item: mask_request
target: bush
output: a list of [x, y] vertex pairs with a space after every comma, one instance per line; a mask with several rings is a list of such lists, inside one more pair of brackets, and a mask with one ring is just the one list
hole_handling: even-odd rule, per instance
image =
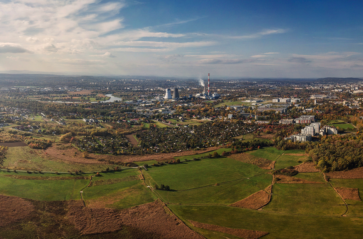
[[272, 174], [277, 175], [293, 176], [294, 176], [298, 174], [298, 170], [297, 172], [296, 170], [289, 168], [285, 169], [281, 169], [277, 170]]
[[221, 156], [217, 153], [219, 152], [213, 152], [212, 156], [213, 158], [217, 158]]

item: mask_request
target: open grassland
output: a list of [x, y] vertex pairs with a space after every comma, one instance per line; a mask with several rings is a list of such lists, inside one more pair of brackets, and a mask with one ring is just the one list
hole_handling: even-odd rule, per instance
[[168, 126], [162, 123], [157, 121], [153, 121], [152, 125], [153, 124], [154, 124], [159, 128], [164, 128], [168, 127]]
[[89, 172], [100, 171], [104, 170], [108, 167], [112, 168], [115, 165], [99, 164], [86, 164], [66, 162], [59, 159], [48, 156], [43, 153], [43, 150], [35, 150], [30, 148], [26, 146], [27, 147], [13, 147], [9, 148], [7, 153], [4, 162], [3, 166], [10, 169], [18, 169], [29, 170], [33, 171], [36, 170], [58, 172], [66, 172], [70, 171], [81, 170], [84, 172]]
[[187, 204], [196, 205], [206, 205], [221, 204], [228, 205], [235, 202], [247, 197], [252, 194], [267, 187], [267, 186], [271, 184], [272, 179], [272, 175], [268, 174], [264, 174], [257, 176], [246, 179], [239, 180], [223, 183], [213, 185], [205, 187], [188, 190], [172, 191], [157, 191], [165, 201], [172, 204], [179, 204], [183, 205]]
[[[166, 210], [170, 209], [191, 228], [209, 239], [218, 239], [223, 238], [236, 239], [241, 238], [228, 234], [194, 227], [188, 220], [231, 228], [270, 232], [262, 238], [295, 238], [299, 239], [314, 238], [361, 238], [363, 230], [363, 205], [362, 201], [346, 200], [348, 211], [345, 218], [340, 216], [347, 210], [344, 202], [329, 184], [324, 179], [322, 173], [300, 173], [292, 177], [321, 184], [273, 184], [272, 201], [260, 210], [246, 209], [228, 206], [268, 187], [272, 181], [271, 171], [260, 168], [247, 161], [243, 162], [228, 157], [210, 158], [201, 158], [214, 152], [171, 158], [167, 161], [180, 159], [182, 163], [157, 166], [150, 166], [158, 162], [157, 159], [136, 163], [140, 165], [149, 164], [148, 170], [130, 169], [114, 172], [103, 173], [98, 177], [93, 177], [90, 184], [90, 174], [84, 175], [0, 172], [0, 194], [16, 196], [34, 200], [49, 201], [80, 200], [80, 190], [82, 190], [87, 209], [92, 210], [108, 208], [115, 209], [125, 209], [152, 202], [159, 198], [167, 205]], [[9, 149], [5, 164], [15, 167], [29, 166], [43, 170], [60, 171], [70, 169], [88, 171], [96, 171], [97, 167], [103, 170], [108, 167], [112, 168], [117, 165], [82, 164], [68, 163], [43, 155], [43, 150], [35, 151], [27, 147], [17, 147]], [[280, 150], [270, 147], [244, 153], [259, 158], [276, 161], [276, 168], [284, 168], [297, 165], [307, 160], [303, 150]], [[333, 187], [359, 188], [360, 198], [363, 198], [363, 179], [329, 179]], [[127, 230], [123, 229], [116, 233], [87, 236], [73, 236], [69, 238], [141, 238], [148, 237], [128, 237]], [[25, 238], [22, 233], [15, 235], [15, 230], [6, 228], [0, 231], [0, 236], [6, 238]], [[29, 235], [35, 235], [39, 227], [31, 227], [31, 222], [19, 224]], [[169, 185], [172, 191], [150, 190], [147, 185]], [[227, 147], [216, 150], [220, 155], [224, 151], [231, 151]], [[153, 210], [146, 214], [145, 218], [153, 214]], [[141, 180], [141, 172], [146, 181]]]
[[317, 238], [361, 238], [363, 222], [363, 218], [353, 218], [316, 216], [304, 215], [285, 215], [270, 213], [263, 210], [259, 211], [231, 207], [219, 206], [188, 206], [170, 205], [171, 210], [193, 229], [210, 239], [226, 238], [234, 238], [227, 234], [218, 233], [206, 230], [202, 230], [194, 227], [187, 221], [190, 220], [232, 228], [236, 228], [263, 231], [269, 232], [269, 235], [262, 237], [268, 239], [276, 238], [289, 239], [294, 238], [298, 239]]
[[272, 161], [276, 161], [275, 166], [276, 170], [277, 169], [285, 168], [291, 166], [295, 166], [307, 160], [307, 156], [306, 156], [304, 151], [302, 150], [286, 150], [288, 151], [278, 150], [273, 147], [268, 147], [257, 150], [248, 153], [259, 158], [262, 158], [267, 159]]
[[179, 160], [184, 161], [185, 159], [189, 160], [193, 160], [195, 158], [200, 158], [206, 156], [210, 155], [208, 154], [214, 154], [212, 153], [217, 152], [220, 156], [225, 150], [225, 152], [229, 152], [232, 150], [229, 148], [220, 148], [220, 149], [205, 153], [199, 154], [198, 155], [198, 151], [194, 151], [197, 153], [194, 155], [183, 156], [175, 157], [175, 159], [181, 159]]
[[274, 161], [281, 155], [285, 152], [282, 150], [277, 150], [276, 148], [272, 147], [267, 147], [265, 148], [264, 148], [250, 152], [247, 153], [251, 153], [250, 154], [260, 158], [264, 158], [269, 160]]
[[325, 183], [324, 177], [323, 177], [322, 173], [299, 173], [293, 177], [298, 178], [305, 180], [314, 182], [318, 182]]
[[4, 173], [0, 173], [0, 194], [7, 195], [36, 200], [49, 201], [74, 200], [80, 198], [79, 192], [81, 188], [87, 186], [88, 180], [83, 179], [65, 180], [39, 180], [17, 179], [9, 177], [6, 177]]
[[338, 120], [333, 120], [328, 123], [328, 124], [333, 126], [338, 127], [344, 130], [353, 130], [355, 127], [351, 124], [344, 122], [346, 121]]
[[203, 121], [196, 120], [192, 119], [188, 120], [186, 120], [183, 122], [179, 121], [181, 122], [178, 122], [178, 124], [183, 125], [202, 125], [203, 123]]
[[[335, 187], [352, 188], [357, 188], [359, 192], [359, 196], [361, 200], [363, 200], [363, 179], [330, 179], [331, 184]], [[352, 217], [356, 216], [363, 217], [363, 202], [361, 201], [353, 200], [345, 200], [348, 205], [348, 209], [347, 216], [352, 216]]]
[[[284, 153], [286, 154], [282, 155], [276, 159], [275, 168], [276, 169], [286, 168], [286, 167], [299, 165], [300, 164], [304, 162], [308, 159], [308, 156], [304, 155], [300, 156], [295, 155], [291, 155]], [[294, 151], [297, 152], [304, 153], [304, 151]]]
[[273, 213], [292, 214], [323, 215], [340, 216], [345, 212], [346, 208], [338, 194], [327, 184], [275, 184], [273, 187], [273, 193], [272, 200], [263, 210]]
[[200, 161], [191, 161], [184, 163], [150, 168], [148, 172], [150, 175], [158, 185], [162, 184], [169, 185], [171, 189], [178, 190], [182, 190], [200, 187], [244, 178], [248, 178], [256, 175], [265, 173], [265, 170], [261, 169], [255, 165], [243, 163], [229, 158], [214, 158], [210, 159], [203, 159]]

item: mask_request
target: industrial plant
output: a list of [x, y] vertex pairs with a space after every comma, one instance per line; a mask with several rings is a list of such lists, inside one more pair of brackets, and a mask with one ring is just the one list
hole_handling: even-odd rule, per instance
[[204, 83], [202, 84], [204, 87], [203, 93], [199, 93], [194, 96], [198, 98], [209, 99], [216, 99], [220, 97], [220, 95], [216, 93], [211, 94], [210, 91], [210, 73], [208, 73], [208, 88], [206, 92], [206, 87]]
[[[210, 91], [210, 73], [208, 73], [208, 86], [207, 90], [203, 80], [200, 80], [201, 87], [202, 86], [204, 86], [203, 92], [195, 95], [196, 98], [209, 99], [217, 99], [221, 96], [219, 94], [215, 93], [211, 94]], [[178, 88], [174, 88], [173, 94], [170, 88], [166, 88], [168, 89], [165, 89], [165, 94], [164, 99], [167, 100], [178, 100], [180, 99], [179, 95]], [[190, 94], [189, 98], [193, 97]]]

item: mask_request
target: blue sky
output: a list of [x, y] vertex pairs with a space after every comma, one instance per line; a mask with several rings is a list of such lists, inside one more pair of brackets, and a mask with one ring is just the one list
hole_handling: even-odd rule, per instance
[[203, 77], [209, 72], [216, 77], [272, 77], [310, 78], [331, 76], [342, 77], [363, 77], [363, 13], [363, 1], [307, 1], [288, 0], [284, 1], [264, 0], [245, 1], [189, 0], [106, 1], [92, 0], [69, 1], [51, 0], [0, 0], [0, 28], [3, 32], [0, 36], [0, 72], [16, 71], [28, 71], [54, 73], [98, 75], [141, 75], [191, 77]]

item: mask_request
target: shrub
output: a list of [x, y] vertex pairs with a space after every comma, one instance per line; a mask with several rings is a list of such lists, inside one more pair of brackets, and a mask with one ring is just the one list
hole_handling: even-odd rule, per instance
[[213, 152], [212, 156], [213, 158], [217, 158], [221, 156], [217, 153], [219, 152]]

